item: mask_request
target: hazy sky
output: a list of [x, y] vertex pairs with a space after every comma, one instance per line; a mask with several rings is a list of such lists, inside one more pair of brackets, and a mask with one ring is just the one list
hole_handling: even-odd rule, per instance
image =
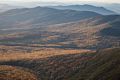
[[120, 3], [120, 0], [0, 0], [0, 2], [8, 2], [12, 1], [23, 2], [29, 2], [36, 1], [34, 2], [39, 1], [43, 1], [47, 2], [45, 1], [50, 2], [54, 1], [57, 2], [64, 2], [62, 3], [67, 2], [74, 2], [83, 1], [81, 2], [85, 1], [89, 2], [87, 1], [91, 2], [89, 1], [94, 2], [98, 2], [111, 3]]

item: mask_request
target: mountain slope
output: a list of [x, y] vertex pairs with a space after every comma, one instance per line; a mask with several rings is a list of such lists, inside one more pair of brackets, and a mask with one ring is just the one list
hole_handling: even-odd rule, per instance
[[82, 11], [66, 10], [60, 10], [44, 7], [37, 7], [35, 8], [28, 8], [18, 9], [10, 10], [4, 13], [0, 14], [0, 25], [1, 25], [0, 27], [1, 29], [4, 28], [2, 29], [7, 28], [27, 28], [32, 27], [36, 28], [37, 27], [46, 26], [54, 24], [63, 23], [69, 22], [76, 21], [84, 19], [93, 17], [97, 16], [101, 16], [102, 15], [92, 12], [86, 11]]
[[[33, 29], [23, 30], [25, 29], [19, 30], [10, 30], [2, 31], [0, 38], [0, 44], [3, 45], [11, 45], [15, 46], [20, 45], [18, 46], [38, 45], [34, 47], [45, 48], [64, 48], [81, 49], [79, 48], [86, 49], [98, 49], [115, 47], [119, 47], [120, 45], [120, 26], [119, 28], [120, 22], [120, 16], [118, 15], [110, 15], [106, 16], [101, 16], [88, 19], [72, 22], [60, 24], [50, 25], [46, 27]], [[7, 34], [4, 34], [5, 33]]]
[[[120, 22], [120, 16], [118, 15], [107, 15], [109, 16], [104, 16], [88, 19], [78, 22], [74, 22], [69, 24], [60, 25], [56, 25], [49, 28], [48, 27], [48, 31], [55, 32], [67, 34], [66, 36], [70, 36], [64, 39], [67, 41], [64, 41], [64, 43], [68, 41], [68, 42], [72, 42], [70, 43], [75, 45], [74, 46], [76, 45], [77, 47], [84, 48], [94, 48], [92, 49], [100, 48], [104, 48], [116, 46], [120, 46], [120, 41], [119, 43], [120, 35], [120, 26], [119, 28]], [[69, 46], [71, 46], [70, 44]]]
[[37, 8], [32, 8], [16, 9], [8, 11], [4, 13], [0, 14], [0, 29], [1, 27], [0, 36], [0, 44], [3, 45], [17, 46], [17, 45], [21, 46], [36, 45], [38, 45], [34, 47], [47, 48], [66, 48], [81, 49], [79, 48], [86, 49], [95, 49], [108, 48], [113, 47], [120, 46], [120, 40], [119, 42], [120, 36], [120, 27], [119, 29], [120, 21], [120, 16], [118, 15], [108, 15], [104, 16], [93, 12], [85, 11], [64, 10], [60, 10], [51, 8], [43, 7], [35, 7]]
[[61, 6], [50, 6], [53, 8], [65, 10], [67, 9], [81, 11], [90, 11], [94, 12], [105, 15], [116, 14], [116, 13], [107, 9], [103, 7], [98, 7], [90, 5], [86, 5], [88, 4], [84, 5], [75, 5]]
[[[78, 53], [74, 54], [65, 54], [58, 56], [54, 56], [46, 58], [40, 59], [21, 60], [14, 61], [0, 62], [0, 64], [10, 65], [15, 66], [19, 66], [24, 68], [28, 68], [34, 71], [38, 74], [38, 80], [103, 80], [118, 80], [120, 79], [119, 74], [120, 76], [120, 50], [119, 48], [115, 48], [113, 49], [108, 49], [95, 52]], [[31, 55], [30, 53], [29, 55]]]

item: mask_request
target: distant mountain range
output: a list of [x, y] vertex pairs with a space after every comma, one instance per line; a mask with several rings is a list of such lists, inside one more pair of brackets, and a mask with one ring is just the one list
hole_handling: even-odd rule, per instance
[[[115, 14], [119, 13], [118, 14], [120, 13], [119, 6], [120, 8], [119, 4], [101, 4], [98, 6], [101, 6], [100, 5], [104, 7], [100, 7], [95, 6], [86, 4], [84, 5], [66, 5], [62, 3], [55, 3], [57, 2], [53, 3], [49, 2], [45, 3], [47, 2], [43, 2], [37, 3], [39, 2], [29, 3], [31, 2], [27, 3], [17, 3], [16, 1], [16, 4], [0, 4], [0, 12], [3, 12], [11, 9], [22, 8], [26, 8], [24, 7], [28, 8], [32, 8], [38, 6], [47, 6], [53, 8], [65, 10], [64, 9], [76, 10], [79, 11], [90, 11], [105, 15]], [[50, 6], [50, 5], [54, 5], [55, 6]], [[60, 5], [62, 6], [57, 6]]]
[[61, 10], [45, 7], [36, 7], [34, 8], [30, 8], [16, 9], [10, 10], [4, 13], [1, 13], [0, 16], [0, 26], [1, 30], [3, 28], [18, 28], [33, 27], [38, 27], [50, 25], [64, 23], [76, 21], [89, 18], [97, 16], [101, 16], [102, 15], [94, 12], [87, 11], [83, 11], [67, 10]]
[[5, 4], [0, 4], [0, 13], [3, 12], [13, 9], [19, 8], [23, 8], [22, 7], [18, 6], [16, 6]]
[[61, 6], [51, 6], [49, 7], [59, 9], [66, 10], [67, 9], [81, 11], [90, 11], [94, 12], [105, 15], [116, 14], [116, 13], [103, 7], [98, 7], [91, 5], [85, 4], [87, 5], [75, 5]]
[[114, 3], [116, 4], [111, 4], [103, 5], [103, 7], [104, 7], [117, 13], [120, 14], [120, 3]]

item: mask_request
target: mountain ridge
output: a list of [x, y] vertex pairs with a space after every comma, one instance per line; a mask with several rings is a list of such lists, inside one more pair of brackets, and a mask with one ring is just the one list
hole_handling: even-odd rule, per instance
[[45, 26], [54, 24], [63, 23], [75, 21], [84, 19], [97, 16], [101, 16], [100, 14], [93, 12], [87, 11], [83, 11], [67, 10], [61, 10], [45, 7], [37, 7], [33, 8], [28, 8], [18, 9], [10, 10], [4, 13], [0, 14], [0, 22], [1, 28], [9, 27], [24, 26], [22, 27], [28, 26], [28, 27], [32, 26], [30, 27], [35, 26], [33, 27], [37, 26], [37, 27], [41, 26]]
[[63, 10], [68, 9], [80, 11], [90, 11], [98, 13], [103, 15], [107, 15], [116, 14], [115, 12], [107, 9], [103, 7], [99, 7], [91, 5], [85, 4], [83, 5], [74, 5], [60, 6], [50, 6], [50, 7]]

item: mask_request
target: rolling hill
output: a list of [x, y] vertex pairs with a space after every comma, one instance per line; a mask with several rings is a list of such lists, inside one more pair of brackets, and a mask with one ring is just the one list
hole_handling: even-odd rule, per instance
[[61, 6], [49, 6], [52, 8], [64, 10], [68, 9], [71, 10], [84, 11], [90, 11], [98, 13], [104, 15], [108, 15], [117, 14], [115, 12], [107, 9], [103, 7], [99, 7], [91, 5], [86, 4], [84, 5], [75, 5]]
[[2, 45], [15, 46], [25, 46], [27, 47], [32, 46], [36, 48], [36, 47], [43, 48], [63, 48], [82, 49], [101, 49], [115, 47], [119, 47], [120, 45], [120, 40], [119, 42], [120, 36], [120, 27], [119, 29], [120, 21], [120, 16], [118, 15], [109, 15], [107, 16], [100, 16], [87, 19], [78, 21], [71, 22], [59, 24], [50, 25], [45, 27], [39, 28], [30, 29], [24, 30], [25, 29], [17, 30], [6, 30], [1, 32], [0, 40], [0, 44]]
[[4, 29], [19, 28], [17, 29], [22, 28], [31, 28], [31, 27], [33, 28], [45, 26], [56, 24], [71, 22], [80, 20], [89, 18], [97, 16], [101, 16], [100, 14], [93, 12], [86, 11], [82, 11], [66, 10], [60, 10], [51, 8], [43, 7], [37, 7], [33, 8], [29, 8], [17, 9], [10, 10], [4, 13], [1, 13], [0, 16], [0, 29]]

